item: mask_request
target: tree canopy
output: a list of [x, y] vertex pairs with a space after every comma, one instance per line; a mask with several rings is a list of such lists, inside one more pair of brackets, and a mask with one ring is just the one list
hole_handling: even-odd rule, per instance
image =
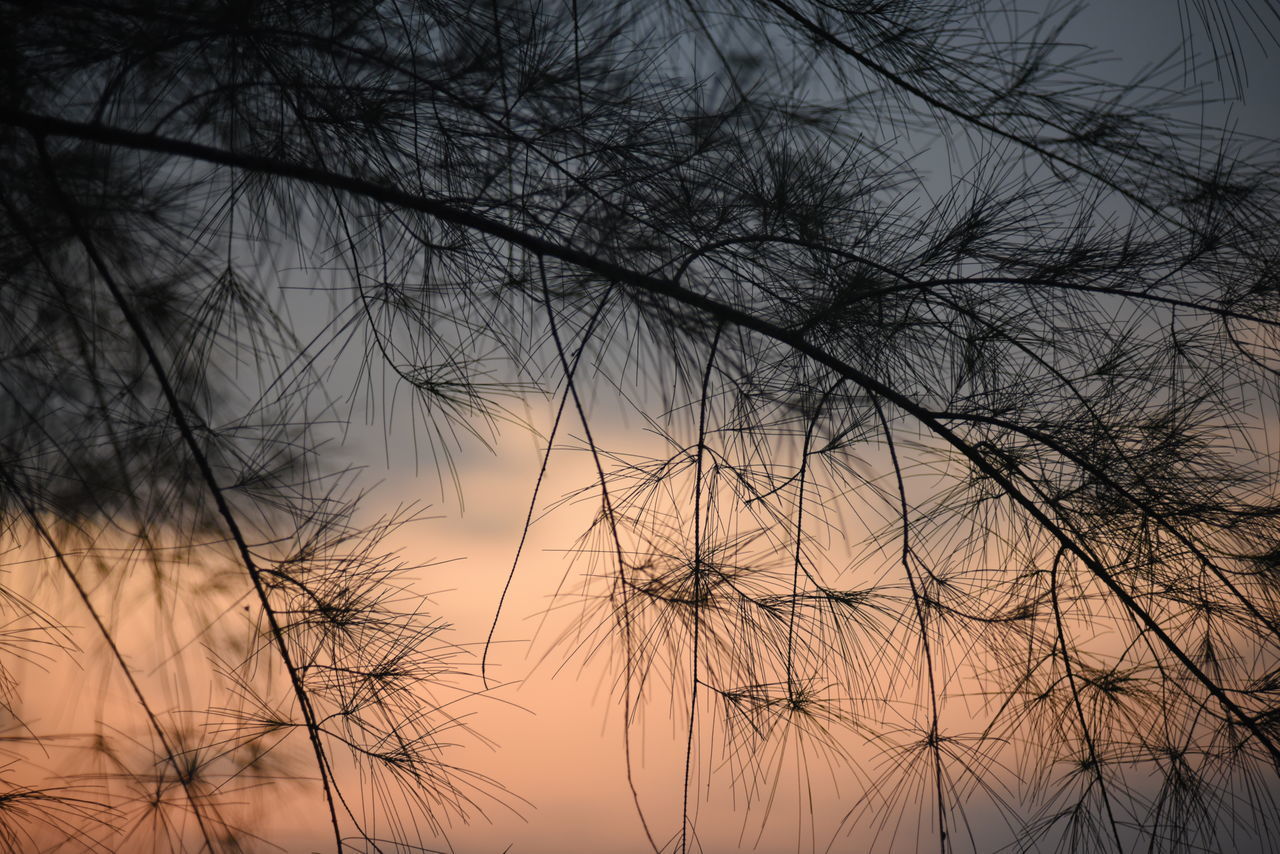
[[[1237, 851], [1277, 844], [1280, 761], [1280, 145], [1224, 126], [1242, 79], [1241, 40], [1272, 38], [1278, 7], [1200, 1], [1178, 5], [1207, 62], [1176, 55], [1129, 80], [1109, 80], [1095, 52], [1063, 38], [1074, 10], [966, 0], [478, 0], [3, 2], [0, 20], [0, 528], [7, 539], [0, 641], [6, 735], [0, 838], [8, 848], [242, 850], [260, 844], [242, 811], [264, 786], [305, 777], [336, 850], [438, 850], [444, 829], [518, 795], [472, 772], [448, 743], [492, 681], [485, 638], [451, 638], [413, 590], [412, 571], [386, 540], [414, 511], [370, 518], [365, 477], [336, 451], [350, 422], [409, 423], [414, 447], [387, 440], [386, 458], [411, 456], [444, 482], [467, 477], [458, 456], [522, 424], [522, 402], [549, 400], [542, 471], [569, 449], [589, 460], [590, 476], [571, 497], [594, 508], [574, 551], [580, 620], [555, 654], [602, 665], [634, 760], [636, 733], [669, 717], [683, 732], [680, 814], [658, 813], [633, 786], [633, 810], [655, 852], [698, 851], [696, 803], [712, 785], [739, 793], [750, 822], [770, 813], [773, 781], [800, 756], [822, 775], [858, 774], [860, 790], [841, 789], [840, 821], [810, 841], [877, 850]], [[130, 711], [100, 707], [93, 734], [45, 730], [33, 703], [42, 661], [84, 660]], [[532, 520], [550, 503], [541, 476], [516, 497]], [[646, 438], [601, 426], [622, 411]]]

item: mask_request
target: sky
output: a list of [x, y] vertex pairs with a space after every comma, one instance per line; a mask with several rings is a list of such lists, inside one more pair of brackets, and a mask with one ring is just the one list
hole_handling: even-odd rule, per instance
[[[628, 787], [620, 706], [607, 660], [586, 655], [571, 630], [586, 605], [578, 595], [581, 566], [568, 562], [566, 549], [594, 508], [590, 499], [548, 511], [551, 502], [594, 478], [588, 455], [564, 451], [554, 454], [533, 525], [493, 638], [489, 659], [496, 687], [488, 695], [459, 705], [479, 737], [459, 733], [460, 745], [450, 761], [499, 782], [510, 793], [486, 802], [486, 820], [451, 827], [446, 842], [457, 854], [557, 854], [571, 851], [640, 854], [649, 848]], [[431, 564], [418, 572], [416, 587], [454, 627], [450, 637], [474, 654], [480, 649], [513, 562], [543, 452], [536, 435], [514, 426], [501, 431], [490, 451], [473, 442], [457, 455], [462, 503], [449, 482], [443, 487], [428, 458], [416, 470], [410, 465], [405, 422], [399, 422], [387, 436], [392, 466], [381, 463], [382, 424], [353, 431], [343, 454], [371, 461], [365, 476], [380, 483], [375, 493], [381, 508], [418, 502], [431, 517], [400, 530], [393, 541], [409, 561]], [[709, 854], [745, 850], [861, 851], [878, 829], [862, 826], [853, 833], [836, 833], [856, 789], [894, 757], [851, 749], [847, 768], [809, 768], [795, 752], [768, 757], [781, 771], [782, 787], [755, 791], [723, 786], [724, 770], [710, 779], [698, 776], [694, 792], [703, 850]], [[1125, 73], [1179, 49], [1183, 32], [1173, 3], [1148, 0], [1086, 5], [1065, 38], [1122, 53], [1127, 59], [1100, 67], [1099, 74]], [[669, 703], [655, 702], [632, 735], [632, 774], [644, 813], [662, 842], [678, 823], [685, 734]], [[1275, 83], [1280, 49], [1245, 36], [1241, 56], [1248, 75], [1245, 103], [1228, 112], [1240, 131], [1280, 139], [1280, 87]], [[314, 814], [303, 809], [311, 796], [285, 792], [264, 805], [261, 828], [291, 851], [324, 850], [328, 837]], [[637, 420], [602, 411], [594, 424], [600, 444], [638, 452], [653, 441]], [[551, 415], [549, 405], [537, 404], [520, 413], [545, 434]], [[46, 685], [77, 677], [50, 667]], [[980, 806], [974, 816], [975, 833], [981, 838], [984, 816]], [[898, 850], [914, 850], [913, 836], [904, 833]], [[794, 784], [799, 778], [817, 781], [808, 793]], [[76, 711], [48, 707], [48, 717]]]
[[[491, 757], [475, 754], [466, 761], [500, 779], [528, 801], [521, 819], [496, 810], [493, 824], [458, 828], [450, 835], [460, 851], [502, 851], [509, 842], [511, 854], [555, 854], [566, 850], [640, 854], [648, 849], [624, 784], [623, 753], [616, 702], [610, 700], [600, 667], [563, 661], [553, 645], [561, 622], [575, 611], [572, 601], [543, 625], [539, 616], [565, 569], [559, 545], [581, 528], [573, 513], [557, 513], [536, 524], [495, 637], [501, 642], [502, 675], [522, 683], [499, 693], [528, 712], [510, 706], [478, 713], [475, 722], [497, 742]], [[442, 611], [457, 622], [460, 636], [476, 637], [486, 626], [514, 553], [540, 451], [527, 436], [505, 436], [494, 454], [467, 454], [461, 474], [468, 508], [435, 531], [428, 525], [422, 534], [433, 554], [467, 555], [464, 561], [443, 568], [449, 577], [436, 583], [454, 588], [437, 596]], [[862, 851], [873, 834], [865, 826], [855, 833], [834, 832], [859, 781], [850, 773], [831, 775], [820, 769], [814, 775], [818, 815], [810, 826], [798, 820], [796, 791], [781, 792], [759, 840], [759, 822], [745, 816], [722, 788], [701, 809], [704, 850], [710, 854], [746, 850]], [[1183, 30], [1173, 3], [1156, 0], [1087, 3], [1063, 38], [1116, 54], [1095, 71], [1109, 78], [1129, 76], [1172, 54], [1180, 65]], [[1239, 58], [1245, 74], [1243, 102], [1218, 111], [1240, 131], [1280, 140], [1280, 48], [1242, 33]], [[637, 769], [643, 803], [653, 825], [668, 833], [679, 821], [674, 793], [680, 782], [681, 735], [677, 721], [665, 726], [660, 705], [644, 732], [643, 766]], [[553, 480], [543, 491], [552, 496], [592, 475], [585, 459], [561, 456], [552, 463]], [[641, 424], [611, 423], [602, 440], [605, 445], [636, 445]], [[863, 750], [854, 763], [871, 770], [886, 758]], [[915, 851], [914, 838], [907, 832], [896, 851]], [[1199, 45], [1207, 45], [1202, 28], [1194, 26]], [[984, 813], [978, 808], [973, 823], [981, 828]]]

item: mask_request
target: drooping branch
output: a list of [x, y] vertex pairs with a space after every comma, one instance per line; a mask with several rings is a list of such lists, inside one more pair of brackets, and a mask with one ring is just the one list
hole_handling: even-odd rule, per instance
[[144, 353], [184, 443], [211, 497], [244, 566], [267, 620], [272, 641], [285, 669], [306, 728], [317, 765], [337, 851], [343, 850], [342, 834], [337, 814], [336, 793], [330, 765], [321, 737], [322, 729], [299, 670], [295, 664], [265, 582], [247, 540], [204, 451], [171, 380], [167, 368], [152, 342], [150, 336], [83, 223], [75, 202], [63, 190], [43, 138], [37, 136], [36, 141], [44, 168], [54, 194], [62, 206], [74, 232], [125, 321]]

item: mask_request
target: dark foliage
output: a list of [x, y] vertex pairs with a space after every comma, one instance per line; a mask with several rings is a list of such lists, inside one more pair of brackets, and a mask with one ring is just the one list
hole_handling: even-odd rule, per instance
[[[687, 732], [682, 816], [643, 813], [655, 850], [694, 851], [697, 768], [742, 794], [754, 822], [769, 811], [771, 783], [797, 755], [837, 775], [868, 749], [884, 759], [846, 799], [843, 827], [877, 850], [1238, 851], [1277, 845], [1280, 759], [1280, 174], [1276, 143], [1208, 128], [1181, 58], [1121, 84], [1094, 76], [1093, 53], [1059, 42], [1067, 11], [1019, 12], [1000, 3], [893, 0], [666, 2], [386, 0], [382, 2], [5, 2], [0, 2], [0, 517], [7, 545], [0, 629], [9, 758], [0, 799], [0, 845], [107, 851], [145, 839], [162, 849], [236, 851], [259, 845], [241, 806], [266, 786], [301, 780], [323, 802], [336, 850], [435, 849], [441, 827], [511, 801], [500, 785], [460, 768], [447, 746], [465, 716], [457, 700], [485, 689], [487, 673], [444, 636], [384, 540], [413, 510], [366, 525], [357, 478], [319, 450], [362, 413], [389, 420], [411, 398], [416, 447], [448, 481], [457, 449], [493, 437], [514, 399], [548, 396], [559, 411], [545, 446], [590, 454], [595, 521], [577, 543], [585, 609], [563, 652], [608, 662], [629, 730], [669, 710]], [[48, 732], [27, 712], [43, 663], [83, 655], [132, 702], [131, 730], [101, 720], [93, 733]], [[1184, 3], [1190, 43], [1212, 47], [1195, 74], [1240, 84], [1240, 41], [1271, 38], [1276, 8]], [[594, 425], [611, 402], [638, 415], [667, 451], [640, 458]], [[128, 651], [130, 630], [151, 637], [153, 662]], [[176, 645], [176, 624], [198, 628], [199, 644]]]

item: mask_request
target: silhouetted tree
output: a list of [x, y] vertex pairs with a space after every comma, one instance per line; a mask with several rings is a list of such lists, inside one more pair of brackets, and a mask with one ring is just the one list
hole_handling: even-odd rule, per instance
[[[362, 525], [356, 477], [317, 452], [364, 406], [386, 415], [411, 394], [416, 438], [446, 479], [464, 433], [490, 437], [516, 397], [549, 395], [558, 414], [545, 443], [589, 452], [598, 513], [578, 544], [586, 609], [564, 648], [612, 666], [628, 730], [647, 708], [669, 708], [687, 732], [682, 817], [641, 812], [655, 850], [693, 851], [696, 767], [715, 768], [761, 812], [788, 755], [843, 768], [856, 748], [887, 758], [847, 800], [846, 828], [871, 828], [871, 846], [964, 851], [998, 845], [968, 815], [990, 809], [1016, 850], [1250, 850], [1280, 835], [1280, 454], [1276, 442], [1280, 357], [1280, 173], [1275, 142], [1213, 130], [1177, 64], [1121, 84], [1092, 76], [1092, 53], [1058, 43], [1067, 12], [1021, 13], [1001, 3], [888, 0], [676, 2], [421, 0], [31, 3], [0, 1], [0, 513], [8, 541], [2, 628], [10, 765], [0, 803], [0, 837], [11, 851], [54, 844], [104, 851], [152, 836], [171, 849], [237, 851], [255, 842], [236, 806], [271, 781], [313, 779], [339, 850], [406, 850], [508, 798], [498, 784], [458, 768], [445, 746], [462, 697], [484, 686], [408, 589], [400, 559], [380, 543], [412, 510]], [[136, 710], [133, 729], [57, 734], [26, 713], [42, 658], [74, 655], [72, 625], [87, 627]], [[1232, 85], [1235, 26], [1267, 32], [1276, 7], [1192, 4]], [[637, 412], [668, 453], [639, 458], [591, 426], [608, 400]], [[155, 638], [147, 664], [125, 650], [129, 630]], [[39, 750], [72, 751], [71, 764], [36, 761]], [[175, 624], [196, 628], [199, 644], [178, 644]]]

